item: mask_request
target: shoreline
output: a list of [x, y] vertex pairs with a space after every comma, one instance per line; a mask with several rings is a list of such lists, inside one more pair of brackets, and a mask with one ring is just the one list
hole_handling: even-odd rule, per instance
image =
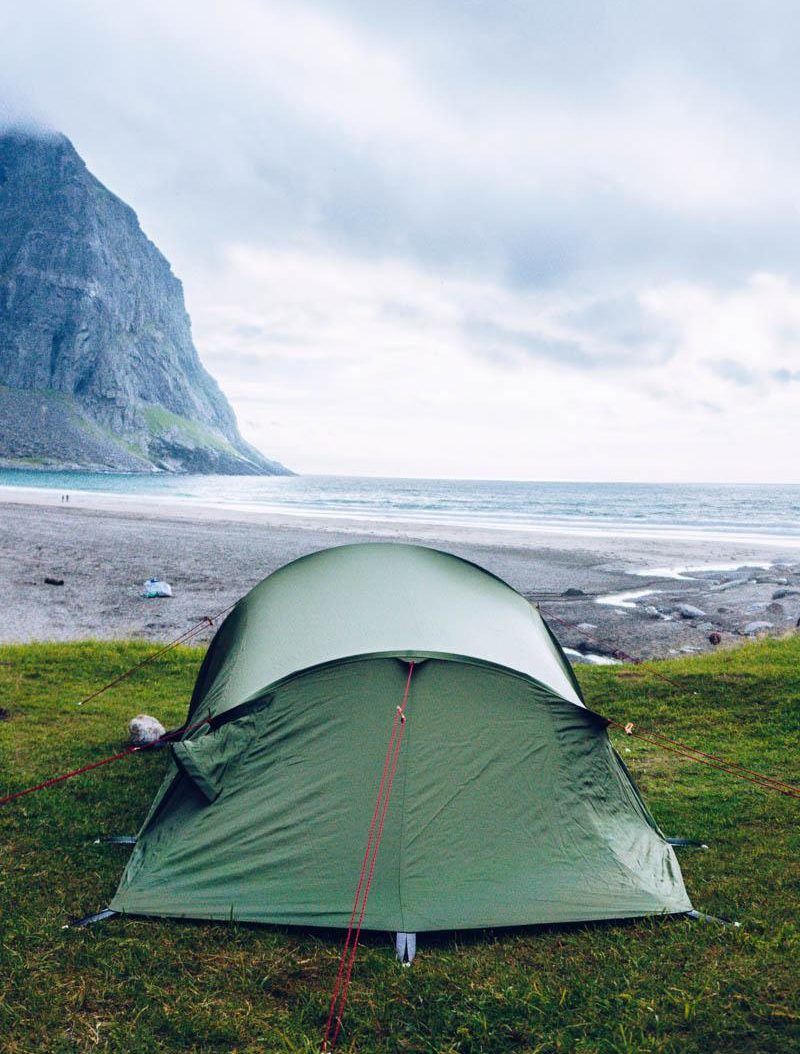
[[[239, 503], [209, 503], [190, 497], [128, 494], [89, 490], [71, 490], [69, 494], [69, 508], [151, 517], [257, 524], [374, 535], [430, 537], [447, 540], [482, 541], [489, 545], [527, 544], [544, 539], [547, 544], [576, 539], [624, 539], [629, 542], [688, 544], [731, 546], [739, 553], [755, 554], [760, 550], [768, 550], [786, 560], [795, 552], [800, 560], [800, 535], [760, 532], [744, 533], [733, 529], [709, 528], [688, 524], [652, 524], [639, 526], [618, 521], [597, 522], [548, 519], [516, 523], [510, 520], [457, 519], [453, 517], [404, 517], [398, 514], [377, 517], [331, 509], [290, 508], [286, 506]], [[11, 504], [62, 508], [59, 489], [0, 485], [0, 506]]]
[[[553, 529], [519, 530], [408, 521], [373, 521], [289, 512], [257, 511], [103, 493], [70, 492], [70, 503], [62, 503], [58, 491], [2, 487], [0, 499], [0, 643], [94, 639], [146, 639], [160, 642], [172, 639], [203, 618], [230, 605], [278, 566], [316, 549], [359, 541], [405, 541], [443, 548], [489, 569], [543, 609], [563, 646], [602, 662], [621, 649], [637, 658], [664, 657], [712, 649], [708, 634], [719, 633], [724, 645], [748, 638], [744, 626], [762, 621], [765, 633], [777, 635], [793, 630], [800, 615], [800, 539], [743, 539], [573, 532]], [[162, 576], [174, 586], [172, 599], [144, 600], [139, 596], [145, 579]], [[680, 604], [702, 613], [689, 618], [679, 614]], [[64, 586], [44, 585], [45, 577], [63, 580]], [[772, 596], [780, 590], [789, 594], [778, 601]], [[198, 644], [212, 636], [210, 631], [197, 637]]]

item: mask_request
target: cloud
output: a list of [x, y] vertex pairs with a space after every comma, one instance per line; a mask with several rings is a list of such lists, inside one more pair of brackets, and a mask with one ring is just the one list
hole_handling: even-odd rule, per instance
[[709, 362], [709, 368], [719, 377], [741, 387], [750, 387], [757, 383], [758, 379], [754, 371], [743, 364], [732, 359], [722, 359]]
[[249, 436], [272, 455], [305, 470], [480, 475], [704, 478], [796, 472], [783, 447], [796, 411], [800, 298], [796, 63], [792, 53], [795, 5], [775, 2], [768, 17], [754, 7], [732, 5], [721, 21], [718, 4], [601, 4], [590, 20], [580, 0], [544, 5], [322, 0], [285, 5], [273, 0], [131, 2], [32, 0], [0, 9], [0, 119], [31, 120], [68, 133], [94, 173], [131, 205], [183, 281], [200, 352], [231, 395]]

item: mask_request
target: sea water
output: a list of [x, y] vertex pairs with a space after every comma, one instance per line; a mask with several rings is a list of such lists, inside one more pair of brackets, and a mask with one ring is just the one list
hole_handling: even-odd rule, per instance
[[0, 487], [44, 488], [58, 493], [87, 493], [123, 496], [143, 510], [151, 499], [223, 510], [291, 514], [308, 517], [499, 529], [664, 537], [706, 537], [710, 534], [737, 539], [800, 540], [800, 485], [596, 483], [413, 479], [333, 476], [265, 477], [101, 474], [97, 473], [0, 470]]

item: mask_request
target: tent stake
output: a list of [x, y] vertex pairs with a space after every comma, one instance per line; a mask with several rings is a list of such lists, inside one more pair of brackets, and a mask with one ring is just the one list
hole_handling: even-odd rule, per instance
[[100, 922], [118, 915], [119, 913], [109, 908], [106, 908], [97, 913], [88, 915], [82, 918], [71, 921], [68, 925], [61, 928], [63, 929], [77, 927], [87, 927], [95, 923]]
[[687, 917], [695, 921], [714, 922], [723, 925], [731, 925], [737, 928], [741, 926], [740, 922], [727, 920], [692, 909], [685, 913]]

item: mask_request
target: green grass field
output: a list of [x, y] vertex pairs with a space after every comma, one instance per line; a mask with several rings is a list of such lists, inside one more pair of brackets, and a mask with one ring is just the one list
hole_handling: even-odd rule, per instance
[[[742, 921], [741, 929], [663, 917], [630, 923], [423, 936], [412, 968], [397, 965], [388, 936], [369, 934], [359, 954], [339, 1050], [367, 1052], [543, 1052], [784, 1054], [800, 1050], [800, 931], [797, 920], [800, 800], [774, 794], [620, 734], [613, 737], [664, 832], [707, 841], [710, 850], [678, 850], [688, 889], [697, 909]], [[61, 929], [67, 919], [100, 909], [114, 892], [128, 849], [92, 844], [103, 833], [135, 833], [157, 786], [167, 758], [159, 752], [130, 758], [0, 808], [0, 1052], [242, 1052], [318, 1050], [343, 938], [340, 933], [214, 924], [115, 919], [89, 929]], [[147, 644], [84, 644], [0, 648], [0, 703], [11, 715], [0, 723], [0, 796], [65, 769], [89, 762], [121, 748], [130, 716], [145, 710], [173, 727], [182, 723], [201, 651], [175, 650], [81, 709], [74, 702], [149, 653]], [[665, 664], [579, 670], [590, 707], [621, 721], [632, 721], [759, 770], [800, 784], [800, 637]], [[652, 676], [654, 668], [668, 673], [680, 690]]]

